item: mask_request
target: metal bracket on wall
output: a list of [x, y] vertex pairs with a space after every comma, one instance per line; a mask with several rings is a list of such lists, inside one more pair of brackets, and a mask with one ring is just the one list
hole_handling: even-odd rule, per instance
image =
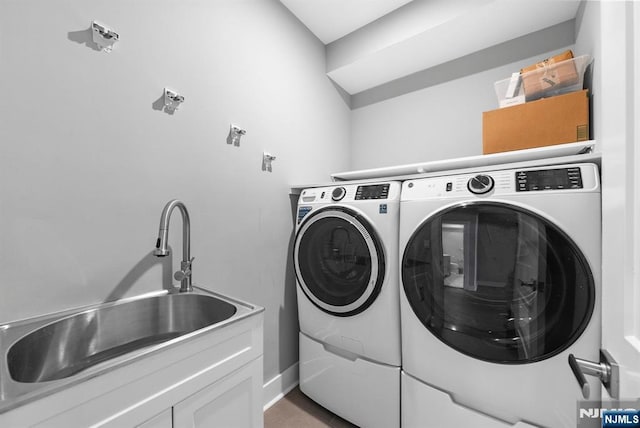
[[262, 171], [272, 172], [272, 163], [276, 158], [276, 156], [274, 156], [267, 152], [263, 152], [262, 167]]
[[172, 112], [178, 109], [180, 105], [184, 102], [185, 98], [176, 92], [176, 91], [166, 88], [164, 90], [164, 103], [165, 107], [168, 111]]
[[246, 130], [236, 125], [232, 124], [230, 126], [230, 131], [227, 140], [227, 144], [230, 144], [235, 146], [238, 147], [240, 146], [240, 138], [246, 134]]
[[113, 46], [115, 42], [119, 41], [119, 34], [114, 31], [106, 26], [96, 21], [93, 21], [91, 26], [92, 30], [93, 42], [103, 51], [108, 53], [112, 51]]

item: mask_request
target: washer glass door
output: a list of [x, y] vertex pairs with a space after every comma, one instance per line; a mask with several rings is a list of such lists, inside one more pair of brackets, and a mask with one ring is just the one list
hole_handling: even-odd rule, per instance
[[294, 264], [298, 283], [305, 295], [318, 307], [326, 312], [341, 316], [348, 316], [356, 314], [367, 308], [379, 294], [385, 273], [385, 259], [380, 242], [371, 225], [363, 217], [353, 210], [343, 207], [333, 207], [321, 209], [307, 216], [296, 236], [294, 247]]
[[481, 202], [463, 204], [443, 210], [421, 222], [404, 249], [401, 270], [402, 282], [405, 294], [415, 314], [430, 332], [447, 345], [473, 358], [500, 363], [529, 363], [551, 357], [570, 346], [586, 328], [595, 304], [595, 287], [592, 273], [585, 258], [572, 240], [554, 224], [530, 211], [502, 203]]

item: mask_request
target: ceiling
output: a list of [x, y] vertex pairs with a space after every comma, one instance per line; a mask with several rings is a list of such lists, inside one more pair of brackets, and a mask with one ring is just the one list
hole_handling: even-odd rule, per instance
[[327, 75], [351, 96], [387, 83], [529, 34], [576, 18], [581, 0], [297, 0], [280, 0], [302, 23], [326, 45], [327, 55]]
[[381, 17], [412, 0], [279, 0], [326, 45]]

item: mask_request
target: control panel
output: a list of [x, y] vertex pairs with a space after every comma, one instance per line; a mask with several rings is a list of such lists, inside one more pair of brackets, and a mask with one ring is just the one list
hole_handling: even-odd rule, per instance
[[389, 194], [389, 185], [387, 182], [386, 184], [366, 185], [358, 186], [355, 197], [355, 200], [385, 199], [387, 199]]
[[523, 170], [515, 172], [516, 186], [516, 191], [520, 192], [546, 190], [571, 189], [582, 189], [583, 187], [581, 171], [579, 167], [537, 170]]
[[401, 183], [396, 181], [371, 183], [363, 184], [339, 183], [329, 186], [303, 189], [300, 195], [299, 204], [314, 204], [319, 203], [324, 204], [328, 203], [333, 204], [337, 203], [342, 204], [347, 204], [351, 202], [384, 201], [392, 202], [400, 199], [400, 195]]
[[599, 189], [599, 173], [596, 165], [590, 164], [573, 164], [552, 166], [497, 170], [484, 172], [446, 175], [406, 181], [403, 184], [401, 200], [406, 201], [427, 198], [456, 198], [465, 197], [484, 198], [499, 197], [512, 194], [540, 194], [560, 192], [583, 191], [593, 191]]

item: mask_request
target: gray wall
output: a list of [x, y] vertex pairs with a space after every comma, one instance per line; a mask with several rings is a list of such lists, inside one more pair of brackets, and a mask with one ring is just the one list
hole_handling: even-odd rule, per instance
[[[166, 202], [177, 197], [185, 202], [191, 214], [195, 283], [265, 307], [265, 379], [270, 379], [297, 361], [297, 312], [289, 249], [293, 224], [289, 184], [326, 181], [329, 173], [348, 168], [349, 109], [326, 76], [324, 47], [277, 0], [110, 0], [3, 0], [0, 4], [0, 236], [0, 263], [1, 279], [0, 322], [4, 322], [169, 287], [181, 256], [181, 225], [178, 212], [171, 224], [171, 245], [175, 250], [172, 260], [152, 257], [161, 210]], [[88, 27], [93, 19], [112, 27], [122, 37], [110, 54], [95, 50]], [[187, 100], [173, 116], [160, 110], [164, 86], [177, 89]], [[226, 144], [230, 123], [236, 123], [248, 130], [239, 148]], [[277, 155], [272, 174], [261, 170], [263, 149]]]
[[[493, 82], [507, 78], [521, 68], [568, 49], [572, 49], [575, 55], [590, 54], [574, 46], [574, 22], [567, 22], [548, 31], [525, 37], [408, 77], [354, 96], [354, 108], [352, 112], [351, 159], [351, 169], [356, 170], [431, 161], [477, 155], [482, 154], [482, 112], [499, 108]], [[497, 66], [487, 66], [488, 62], [493, 60]], [[384, 100], [371, 103], [376, 97]], [[524, 54], [529, 56], [513, 60]]]

